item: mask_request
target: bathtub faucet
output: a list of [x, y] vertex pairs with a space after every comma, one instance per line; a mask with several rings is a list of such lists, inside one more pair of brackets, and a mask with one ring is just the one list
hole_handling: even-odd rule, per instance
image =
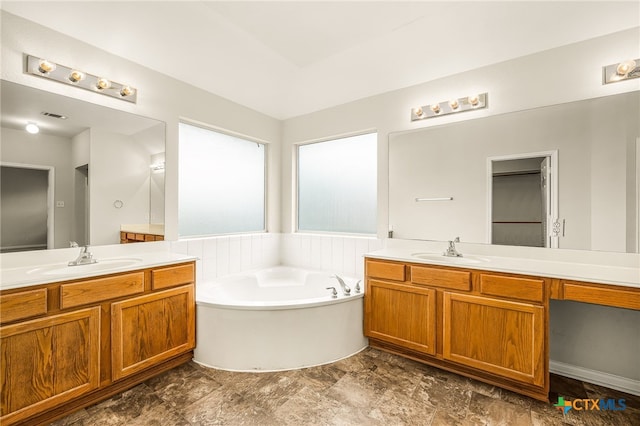
[[326, 288], [328, 290], [333, 290], [331, 291], [331, 295], [333, 298], [337, 298], [338, 293], [335, 287], [331, 286]]
[[337, 275], [333, 275], [332, 278], [336, 278], [342, 288], [344, 295], [346, 296], [350, 295], [351, 290], [349, 286], [347, 286], [343, 279]]

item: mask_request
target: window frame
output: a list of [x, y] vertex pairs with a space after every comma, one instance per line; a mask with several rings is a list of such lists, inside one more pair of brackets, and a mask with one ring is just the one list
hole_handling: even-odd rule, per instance
[[[293, 218], [292, 223], [293, 227], [292, 232], [296, 234], [319, 235], [331, 235], [361, 237], [373, 237], [377, 236], [377, 232], [379, 212], [379, 201], [378, 196], [379, 192], [378, 177], [379, 168], [377, 163], [378, 159], [378, 139], [379, 133], [377, 129], [368, 129], [360, 131], [334, 135], [317, 139], [294, 143], [292, 147], [293, 169], [293, 175], [295, 178], [292, 184], [292, 216]], [[376, 229], [371, 233], [346, 232], [338, 231], [300, 230], [299, 225], [299, 196], [300, 192], [299, 177], [300, 170], [299, 163], [299, 148], [302, 146], [334, 141], [370, 134], [376, 135], [376, 180], [375, 184], [376, 190]]]
[[[268, 203], [269, 195], [268, 190], [269, 168], [269, 161], [271, 153], [270, 142], [262, 139], [226, 129], [213, 125], [181, 117], [178, 121], [179, 124], [183, 124], [240, 139], [249, 142], [259, 144], [264, 146], [263, 203], [263, 221], [261, 230], [241, 231], [222, 233], [215, 233], [191, 235], [180, 235], [180, 170], [178, 170], [178, 224], [177, 228], [178, 234], [178, 240], [184, 240], [198, 238], [205, 238], [226, 236], [259, 234], [268, 233]], [[179, 125], [178, 127], [178, 156], [180, 152], [180, 148]], [[178, 158], [178, 165], [180, 165], [180, 158]]]

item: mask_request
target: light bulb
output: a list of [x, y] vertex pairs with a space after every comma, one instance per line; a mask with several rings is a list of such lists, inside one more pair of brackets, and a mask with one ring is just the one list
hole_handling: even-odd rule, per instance
[[423, 111], [421, 107], [418, 107], [414, 109], [414, 114], [419, 117], [422, 116], [424, 112]]
[[439, 104], [434, 104], [429, 108], [436, 114], [438, 114], [440, 112], [440, 108]]
[[72, 70], [68, 77], [68, 78], [71, 82], [76, 83], [84, 79], [85, 78], [85, 74], [80, 71], [76, 70]]
[[111, 84], [110, 81], [104, 78], [99, 78], [96, 83], [96, 88], [100, 90], [103, 90], [109, 88]]
[[449, 103], [450, 106], [452, 110], [456, 110], [459, 106], [458, 100], [451, 100]]
[[473, 106], [477, 106], [479, 103], [479, 96], [477, 95], [472, 95], [468, 96], [468, 102]]
[[56, 69], [56, 64], [51, 62], [44, 59], [40, 59], [38, 66], [38, 71], [44, 74], [48, 74]]
[[120, 91], [120, 95], [124, 97], [132, 95], [135, 91], [134, 89], [129, 86], [123, 86]]
[[25, 126], [25, 130], [29, 133], [31, 134], [35, 134], [39, 133], [39, 128], [35, 123], [31, 122], [30, 122]]
[[616, 68], [616, 73], [621, 76], [625, 76], [626, 75], [631, 71], [636, 68], [636, 62], [633, 60], [628, 60], [619, 64]]

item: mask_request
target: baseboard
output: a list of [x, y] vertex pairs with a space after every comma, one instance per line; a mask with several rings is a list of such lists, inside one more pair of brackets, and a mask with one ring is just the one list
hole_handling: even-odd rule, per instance
[[627, 393], [640, 396], [640, 381], [627, 378], [599, 371], [551, 360], [549, 361], [549, 369], [551, 373], [557, 374], [602, 386], [621, 391]]

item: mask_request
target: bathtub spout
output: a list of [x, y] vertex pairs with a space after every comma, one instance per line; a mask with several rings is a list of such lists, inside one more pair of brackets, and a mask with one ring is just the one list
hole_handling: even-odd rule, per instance
[[332, 278], [336, 278], [342, 288], [344, 295], [346, 296], [350, 295], [351, 290], [349, 286], [347, 286], [347, 285], [342, 278], [337, 275], [333, 275]]

